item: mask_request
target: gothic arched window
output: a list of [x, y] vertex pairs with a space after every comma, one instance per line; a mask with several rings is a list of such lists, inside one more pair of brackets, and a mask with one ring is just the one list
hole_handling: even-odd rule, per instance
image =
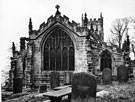
[[108, 68], [112, 69], [112, 61], [110, 53], [108, 50], [106, 50], [102, 52], [101, 57], [100, 66], [101, 64], [100, 68], [101, 66], [101, 70], [102, 72], [104, 68]]
[[73, 71], [75, 66], [74, 63], [75, 63], [74, 56], [75, 58], [74, 53], [75, 53], [74, 48], [73, 42], [70, 37], [66, 32], [59, 28], [57, 28], [51, 32], [47, 38], [44, 45], [44, 53], [43, 57], [44, 55], [43, 64], [44, 62], [43, 70], [48, 70], [65, 71], [71, 70]]

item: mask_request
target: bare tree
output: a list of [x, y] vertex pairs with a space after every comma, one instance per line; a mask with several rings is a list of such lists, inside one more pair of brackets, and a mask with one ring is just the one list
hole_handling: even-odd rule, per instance
[[134, 56], [134, 60], [135, 58], [135, 41], [133, 39], [131, 42], [131, 52], [133, 52]]
[[0, 83], [4, 85], [6, 81], [7, 83], [9, 76], [9, 71], [5, 70], [1, 70], [1, 79], [2, 83]]
[[134, 61], [135, 59], [135, 17], [133, 20], [133, 17], [131, 21], [132, 29], [132, 37], [130, 37], [131, 49], [131, 51], [134, 55]]
[[112, 27], [110, 31], [111, 31], [111, 38], [109, 39], [109, 43], [110, 45], [114, 45], [118, 47], [119, 50], [123, 49], [122, 48], [122, 43], [124, 35], [126, 34], [128, 30], [128, 26], [130, 22], [130, 19], [128, 18], [123, 18], [121, 19], [116, 19], [113, 23]]

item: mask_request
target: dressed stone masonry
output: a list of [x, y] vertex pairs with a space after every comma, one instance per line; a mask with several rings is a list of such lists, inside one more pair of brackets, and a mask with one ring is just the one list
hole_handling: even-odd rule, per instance
[[[20, 49], [18, 52], [14, 43], [12, 45], [12, 52], [13, 56], [11, 58], [11, 66], [9, 84], [12, 89], [13, 85], [13, 78], [22, 78], [22, 88], [38, 88], [43, 85], [46, 85], [48, 91], [52, 87], [51, 82], [51, 72], [59, 72], [58, 85], [72, 84], [72, 73], [77, 72], [90, 72], [96, 75], [101, 75], [103, 70], [108, 67], [111, 70], [112, 74], [117, 76], [117, 68], [125, 62], [129, 54], [126, 52], [130, 51], [126, 49], [121, 52], [117, 52], [117, 47], [113, 46], [108, 46], [104, 41], [104, 36], [103, 17], [101, 12], [99, 19], [88, 19], [86, 12], [84, 16], [82, 13], [82, 20], [81, 25], [74, 21], [70, 22], [68, 17], [64, 15], [62, 16], [59, 10], [60, 7], [57, 4], [56, 9], [57, 9], [55, 15], [50, 16], [47, 20], [47, 22], [44, 22], [40, 25], [38, 30], [33, 30], [33, 26], [31, 17], [29, 20], [29, 38], [23, 37], [20, 38]], [[124, 48], [129, 47], [129, 39], [125, 43]], [[125, 58], [124, 56], [125, 53]], [[128, 62], [127, 63], [128, 66]]]

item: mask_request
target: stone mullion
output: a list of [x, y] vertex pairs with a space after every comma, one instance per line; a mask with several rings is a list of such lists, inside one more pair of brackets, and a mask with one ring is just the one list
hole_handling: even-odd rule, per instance
[[56, 59], [57, 61], [56, 56], [56, 51], [57, 47], [56, 49], [57, 45], [56, 47], [56, 41], [57, 29], [55, 30], [56, 32], [56, 34], [54, 33], [55, 34], [54, 39], [53, 39], [55, 44], [54, 44], [55, 56], [55, 71], [57, 71], [56, 66]]
[[68, 72], [69, 70], [69, 49], [70, 47], [68, 45]]
[[62, 35], [62, 31], [60, 29], [60, 40], [61, 38], [60, 42], [61, 54], [61, 71], [63, 68], [63, 47], [62, 42], [63, 40]]
[[48, 48], [49, 52], [49, 56], [48, 54], [49, 58], [48, 61], [49, 59], [49, 68], [48, 68], [50, 71], [50, 48], [51, 50], [50, 44], [51, 38], [49, 36], [49, 47]]
[[67, 42], [67, 71], [69, 71], [69, 48], [68, 41], [68, 37], [66, 38]]
[[[56, 51], [55, 40], [55, 36], [53, 39], [54, 47], [53, 45], [54, 53], [55, 53], [54, 56], [55, 61], [54, 62], [54, 68], [55, 66], [54, 70], [56, 71]], [[54, 32], [53, 34], [55, 34]]]

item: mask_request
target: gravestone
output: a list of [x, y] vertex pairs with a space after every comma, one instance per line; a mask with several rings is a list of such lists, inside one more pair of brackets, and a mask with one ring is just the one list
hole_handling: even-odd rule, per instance
[[107, 68], [106, 67], [103, 71], [102, 75], [103, 79], [103, 83], [106, 84], [111, 84], [112, 82], [112, 73], [111, 69]]
[[42, 84], [41, 86], [40, 84], [40, 88], [39, 92], [42, 93], [43, 93], [47, 91], [47, 85], [46, 84]]
[[60, 82], [60, 86], [63, 86], [64, 84], [65, 76], [65, 72], [61, 71], [58, 73], [60, 74], [59, 78]]
[[72, 83], [72, 79], [73, 73], [71, 72], [65, 72], [65, 85], [73, 84]]
[[96, 102], [96, 91], [97, 85], [96, 81], [95, 76], [88, 73], [82, 72], [80, 73], [75, 73], [73, 76], [72, 85], [72, 89], [71, 102]]
[[60, 81], [59, 78], [59, 72], [51, 72], [50, 76], [51, 78], [50, 82], [51, 84], [51, 88], [53, 88], [58, 87], [60, 82], [58, 81]]
[[122, 65], [123, 66], [119, 66], [117, 69], [117, 73], [118, 81], [121, 82], [127, 82], [128, 80], [128, 68], [126, 66]]
[[21, 93], [22, 91], [22, 79], [20, 78], [14, 78], [13, 81], [13, 91], [14, 95], [16, 93]]
[[102, 76], [103, 75], [97, 75], [96, 79], [97, 83], [97, 84], [101, 84]]

